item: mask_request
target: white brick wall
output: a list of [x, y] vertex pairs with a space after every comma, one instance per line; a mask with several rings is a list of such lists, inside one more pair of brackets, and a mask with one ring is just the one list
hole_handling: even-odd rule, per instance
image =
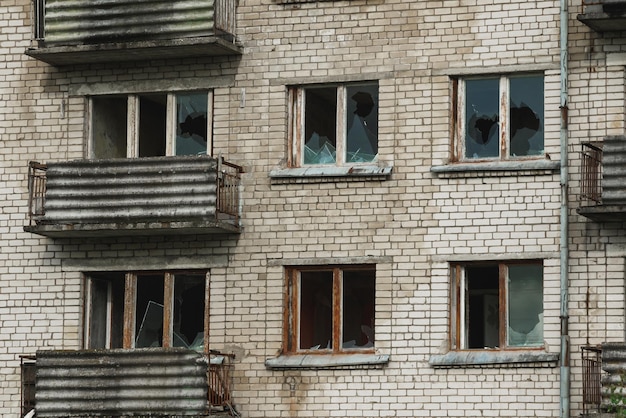
[[[473, 2], [389, 0], [375, 3], [358, 0], [281, 5], [271, 0], [240, 0], [237, 31], [246, 52], [239, 58], [213, 58], [79, 66], [57, 69], [22, 54], [31, 43], [30, 0], [2, 0], [0, 7], [0, 223], [0, 378], [0, 415], [13, 418], [19, 414], [19, 356], [47, 348], [77, 348], [82, 346], [82, 272], [93, 258], [117, 259], [187, 257], [200, 261], [226, 255], [227, 265], [211, 269], [211, 346], [236, 352], [234, 401], [244, 417], [556, 417], [559, 409], [559, 369], [554, 367], [470, 367], [435, 369], [428, 365], [430, 355], [444, 353], [448, 345], [450, 279], [447, 261], [462, 259], [496, 259], [535, 253], [545, 257], [544, 292], [546, 350], [559, 353], [559, 176], [553, 172], [432, 174], [430, 168], [449, 160], [451, 111], [449, 74], [539, 68], [545, 70], [545, 149], [553, 161], [559, 161], [559, 4], [555, 1], [528, 2], [495, 0]], [[84, 146], [85, 98], [69, 94], [85, 84], [164, 81], [174, 84], [183, 79], [234, 76], [231, 86], [215, 88], [215, 152], [244, 167], [244, 231], [238, 239], [213, 240], [202, 237], [54, 240], [23, 232], [27, 219], [27, 162], [82, 158]], [[623, 38], [599, 36], [574, 19], [580, 5], [570, 4], [569, 158], [571, 166], [570, 215], [570, 330], [572, 341], [572, 413], [582, 408], [579, 346], [624, 339], [624, 264], [626, 235], [619, 225], [600, 226], [575, 214], [580, 176], [578, 154], [581, 142], [624, 133], [624, 67], [605, 65], [606, 52], [626, 52]], [[392, 357], [384, 369], [297, 371], [271, 371], [263, 363], [280, 352], [282, 335], [283, 265], [304, 258], [348, 258], [352, 257], [389, 257], [377, 270], [376, 340], [379, 351]], [[267, 174], [287, 159], [287, 84], [364, 79], [380, 80], [380, 159], [394, 165], [392, 178], [382, 181], [271, 182]]]

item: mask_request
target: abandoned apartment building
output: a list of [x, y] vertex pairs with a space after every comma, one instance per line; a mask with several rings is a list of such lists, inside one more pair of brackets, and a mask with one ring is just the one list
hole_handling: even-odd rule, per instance
[[482, 0], [470, 3], [457, 0], [1, 0], [0, 7], [0, 252], [0, 415], [4, 417], [118, 417], [239, 416], [248, 418], [361, 417], [616, 417], [624, 411], [626, 275], [626, 0]]

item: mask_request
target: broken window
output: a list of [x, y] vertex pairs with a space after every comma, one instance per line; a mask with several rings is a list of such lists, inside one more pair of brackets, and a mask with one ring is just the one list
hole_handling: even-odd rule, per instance
[[292, 166], [315, 165], [337, 165], [372, 162], [376, 159], [378, 152], [378, 83], [357, 83], [344, 85], [305, 87], [294, 88], [290, 90], [292, 104], [291, 111], [291, 126]]
[[204, 155], [211, 153], [212, 126], [212, 92], [193, 92], [189, 93], [145, 94], [117, 96], [95, 96], [90, 99], [91, 122], [90, 127], [90, 158], [125, 158], [179, 155]]
[[453, 326], [453, 346], [459, 349], [496, 349], [543, 346], [543, 267], [541, 262], [527, 262], [525, 263], [497, 263], [452, 265], [453, 298], [452, 303], [453, 310], [452, 317], [457, 319]]
[[124, 273], [91, 273], [87, 279], [86, 328], [86, 347], [91, 348], [183, 347], [204, 352], [206, 329], [206, 272]]
[[457, 128], [459, 140], [459, 158], [467, 160], [476, 159], [504, 159], [544, 155], [544, 81], [542, 75], [520, 75], [522, 76], [475, 78], [462, 79], [455, 83], [458, 87], [457, 120], [461, 122]]
[[375, 276], [375, 268], [371, 266], [347, 266], [343, 267], [332, 267], [297, 269], [287, 269], [288, 304], [289, 308], [285, 318], [287, 334], [286, 348], [289, 352], [310, 351], [322, 351], [333, 353], [374, 348]]

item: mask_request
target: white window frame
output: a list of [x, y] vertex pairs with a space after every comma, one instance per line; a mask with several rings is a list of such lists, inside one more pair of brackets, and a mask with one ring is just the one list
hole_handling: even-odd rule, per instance
[[[529, 73], [527, 74], [516, 74], [494, 75], [463, 77], [453, 80], [454, 88], [456, 95], [454, 99], [455, 107], [454, 112], [456, 113], [455, 120], [454, 156], [456, 160], [466, 162], [485, 160], [497, 161], [508, 160], [533, 159], [544, 158], [545, 152], [545, 130], [544, 133], [544, 151], [542, 155], [514, 156], [509, 155], [511, 147], [510, 142], [510, 78], [529, 76], [541, 76], [544, 80], [544, 94], [543, 101], [545, 109], [545, 78], [544, 74], [536, 73]], [[484, 157], [472, 158], [466, 157], [466, 128], [467, 124], [466, 117], [466, 81], [470, 80], [493, 79], [496, 78], [499, 80], [499, 116], [498, 127], [499, 155], [492, 157]], [[542, 115], [542, 121], [545, 121], [545, 115]]]
[[[165, 95], [167, 100], [166, 105], [166, 156], [174, 156], [176, 144], [176, 122], [177, 118], [176, 109], [176, 96], [186, 94], [197, 94], [206, 92], [207, 96], [207, 155], [212, 155], [213, 143], [213, 132], [214, 106], [213, 102], [214, 92], [211, 90], [196, 91], [154, 92], [138, 94], [111, 94], [110, 97], [127, 98], [127, 145], [126, 158], [137, 158], [139, 154], [139, 117], [140, 113], [139, 108], [140, 96], [147, 95]], [[87, 154], [88, 158], [94, 158], [94, 147], [93, 128], [92, 124], [94, 112], [93, 99], [99, 96], [91, 96], [88, 100], [87, 123]]]

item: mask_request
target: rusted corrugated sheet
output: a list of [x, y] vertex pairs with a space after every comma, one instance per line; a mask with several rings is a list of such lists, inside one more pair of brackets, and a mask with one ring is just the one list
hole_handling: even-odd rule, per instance
[[622, 205], [626, 204], [626, 137], [622, 135], [617, 136], [609, 136], [604, 138], [602, 161], [603, 168], [602, 191], [602, 201], [603, 205]]
[[145, 349], [119, 350], [51, 351], [37, 352], [36, 417], [107, 416], [138, 415], [148, 416], [171, 415], [203, 415], [207, 408], [207, 362], [202, 354], [187, 350], [169, 349]]
[[174, 221], [215, 218], [216, 210], [217, 170], [217, 161], [209, 157], [157, 157], [153, 158], [100, 160], [86, 160], [50, 163], [47, 172], [47, 188], [45, 196], [45, 215], [40, 221], [46, 223], [91, 223], [124, 222]]
[[68, 45], [165, 39], [187, 38], [214, 35], [214, 0], [45, 0], [45, 31], [44, 38], [47, 45]]

